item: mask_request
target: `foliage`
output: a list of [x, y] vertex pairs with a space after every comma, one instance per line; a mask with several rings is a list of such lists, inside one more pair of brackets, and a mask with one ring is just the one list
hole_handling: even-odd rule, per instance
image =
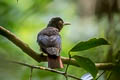
[[80, 56], [73, 56], [73, 58], [77, 61], [81, 68], [83, 68], [90, 73], [91, 73], [94, 78], [96, 77], [97, 73], [98, 72], [94, 63], [88, 58], [87, 58]]
[[96, 47], [102, 45], [108, 45], [109, 43], [105, 40], [103, 38], [99, 38], [99, 39], [94, 38], [89, 40], [84, 42], [80, 42], [76, 45], [69, 51], [74, 52], [81, 51], [85, 50]]
[[[101, 38], [98, 39], [94, 38], [87, 41], [83, 42], [80, 42], [73, 47], [70, 51], [71, 52], [75, 52], [79, 51], [88, 50], [88, 49], [103, 45], [109, 45], [109, 44], [105, 39]], [[80, 56], [74, 55], [76, 56], [71, 57], [73, 58], [77, 61], [80, 66], [81, 67], [90, 73], [91, 73], [94, 78], [96, 77], [97, 73], [98, 72], [96, 67], [95, 66], [94, 62], [93, 62], [88, 58]]]

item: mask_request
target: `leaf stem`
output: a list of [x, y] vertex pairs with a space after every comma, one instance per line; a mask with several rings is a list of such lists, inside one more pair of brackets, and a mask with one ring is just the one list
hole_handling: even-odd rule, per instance
[[69, 55], [69, 59], [65, 72], [65, 74], [67, 74], [68, 68], [70, 64], [71, 59], [71, 55], [69, 50], [68, 55]]
[[32, 80], [32, 76], [33, 68], [31, 67], [30, 77], [29, 80]]

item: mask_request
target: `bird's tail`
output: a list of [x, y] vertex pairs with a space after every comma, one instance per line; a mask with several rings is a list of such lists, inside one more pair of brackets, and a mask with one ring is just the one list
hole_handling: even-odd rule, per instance
[[61, 59], [60, 56], [58, 56], [55, 58], [52, 57], [48, 55], [47, 60], [48, 58], [48, 67], [53, 69], [56, 68], [63, 68], [63, 64]]

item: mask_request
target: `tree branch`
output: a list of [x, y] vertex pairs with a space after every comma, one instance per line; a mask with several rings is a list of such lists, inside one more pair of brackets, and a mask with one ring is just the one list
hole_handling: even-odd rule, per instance
[[81, 80], [81, 79], [69, 74], [65, 74], [65, 72], [60, 71], [53, 69], [40, 66], [36, 66], [25, 63], [14, 61], [9, 61], [13, 63], [14, 63], [25, 66], [30, 67], [32, 69], [37, 69], [44, 70], [52, 72], [66, 76], [70, 77], [77, 80]]
[[[35, 60], [39, 62], [43, 61], [42, 62], [48, 61], [47, 60], [47, 56], [39, 56], [41, 55], [37, 53], [33, 50], [25, 43], [18, 38], [12, 33], [6, 29], [1, 26], [0, 27], [0, 35], [4, 36], [5, 37], [12, 42], [17, 46], [24, 52]], [[111, 69], [116, 66], [115, 64], [111, 63], [97, 63], [95, 64], [98, 69], [103, 70], [107, 70]], [[80, 67], [74, 59], [71, 59], [70, 64], [71, 65], [75, 66]], [[62, 57], [62, 60], [64, 64], [68, 64], [69, 62], [69, 58]]]
[[30, 56], [34, 59], [39, 62], [40, 60], [40, 58], [36, 52], [32, 50], [29, 46], [18, 38], [12, 33], [6, 29], [0, 26], [0, 34], [5, 37], [12, 42], [21, 49], [24, 51], [22, 52], [24, 52]]

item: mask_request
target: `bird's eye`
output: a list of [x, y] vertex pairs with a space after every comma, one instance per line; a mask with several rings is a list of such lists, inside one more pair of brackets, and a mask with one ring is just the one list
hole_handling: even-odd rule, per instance
[[61, 21], [57, 22], [60, 24], [63, 24], [63, 22]]

